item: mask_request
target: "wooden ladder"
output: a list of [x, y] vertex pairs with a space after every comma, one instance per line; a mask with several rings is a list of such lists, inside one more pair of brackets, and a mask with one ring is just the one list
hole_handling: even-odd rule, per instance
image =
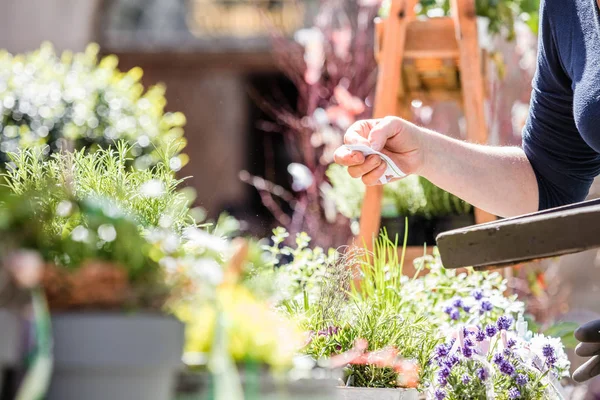
[[[483, 63], [483, 58], [478, 41], [478, 32], [474, 0], [451, 0], [451, 17], [417, 19], [414, 11], [417, 0], [391, 0], [389, 15], [385, 20], [378, 21], [376, 28], [376, 55], [378, 59], [379, 69], [374, 106], [374, 118], [382, 118], [391, 114], [410, 119], [410, 108], [406, 106], [406, 100], [413, 100], [409, 96], [414, 85], [402, 83], [405, 78], [410, 79], [411, 66], [417, 62], [441, 60], [456, 64], [454, 71], [458, 70], [460, 79], [456, 81], [456, 74], [447, 74], [450, 80], [454, 79], [457, 89], [457, 100], [462, 103], [466, 124], [467, 140], [477, 143], [487, 143], [488, 133], [484, 110], [485, 94]], [[360, 219], [360, 230], [358, 238], [359, 245], [366, 244], [370, 250], [375, 236], [379, 234], [383, 191], [383, 186], [367, 186]], [[489, 222], [497, 218], [481, 210], [475, 209], [475, 223]], [[452, 95], [441, 90], [437, 92], [437, 98], [452, 99]], [[435, 96], [436, 92], [424, 90], [421, 94]], [[419, 251], [422, 256], [424, 248], [420, 247]]]

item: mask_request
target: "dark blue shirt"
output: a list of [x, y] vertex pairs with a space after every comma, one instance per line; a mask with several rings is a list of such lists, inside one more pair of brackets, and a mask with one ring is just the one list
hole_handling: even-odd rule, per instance
[[600, 173], [600, 16], [597, 0], [541, 0], [540, 11], [539, 49], [537, 70], [534, 79], [529, 117], [523, 132], [523, 148], [536, 174], [539, 190], [539, 208], [544, 209], [584, 200], [588, 193], [594, 177]]

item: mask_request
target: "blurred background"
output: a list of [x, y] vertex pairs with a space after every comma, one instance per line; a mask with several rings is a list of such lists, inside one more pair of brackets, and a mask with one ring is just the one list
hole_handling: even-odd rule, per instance
[[[335, 137], [328, 138], [326, 129], [317, 137], [303, 133], [312, 126], [305, 120], [307, 116], [318, 120], [321, 111], [336, 112], [326, 107], [322, 94], [341, 84], [363, 101], [361, 111], [344, 118], [354, 119], [368, 114], [372, 105], [376, 68], [373, 50], [373, 18], [378, 14], [377, 2], [361, 1], [212, 0], [2, 0], [0, 7], [0, 47], [14, 54], [37, 50], [44, 41], [51, 42], [57, 51], [83, 52], [89, 43], [98, 43], [101, 55], [116, 54], [122, 72], [138, 66], [144, 70], [142, 81], [146, 87], [158, 83], [166, 84], [166, 110], [182, 112], [185, 116], [186, 160], [179, 174], [196, 192], [196, 203], [213, 219], [226, 212], [242, 221], [242, 231], [264, 238], [276, 225], [293, 225], [300, 206], [306, 224], [297, 228], [322, 233], [321, 245], [338, 246], [346, 243], [351, 234], [350, 217], [339, 220], [335, 206], [325, 201], [315, 207], [314, 197], [303, 186], [303, 179], [324, 179], [317, 192], [327, 186], [325, 171], [331, 161], [331, 151], [340, 141], [340, 133], [350, 120], [337, 124]], [[514, 23], [514, 38], [504, 35], [482, 36], [481, 45], [493, 55], [487, 62], [487, 98], [486, 111], [489, 127], [489, 143], [496, 145], [519, 145], [527, 111], [537, 52], [534, 11], [532, 17]], [[559, 318], [586, 321], [600, 313], [600, 257], [596, 250], [514, 269], [513, 289], [533, 298], [541, 320]], [[415, 97], [411, 109], [413, 120], [420, 124], [455, 137], [465, 138], [461, 109], [451, 102], [424, 103]], [[329, 26], [333, 40], [325, 44], [341, 54], [346, 62], [323, 67], [331, 82], [319, 88], [316, 94], [303, 66], [314, 56], [310, 51], [314, 38], [309, 27]], [[320, 159], [316, 166], [307, 166], [315, 176], [306, 178], [305, 172], [307, 153], [314, 149]], [[353, 46], [345, 45], [345, 34], [351, 34]], [[536, 297], [536, 285], [542, 285], [545, 293]], [[596, 183], [589, 197], [600, 196]], [[333, 227], [324, 229], [323, 220]], [[320, 214], [311, 223], [310, 216]]]

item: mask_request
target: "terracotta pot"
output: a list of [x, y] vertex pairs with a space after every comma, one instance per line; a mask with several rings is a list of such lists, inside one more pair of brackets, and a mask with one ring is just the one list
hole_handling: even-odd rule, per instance
[[388, 388], [383, 389], [377, 388], [344, 387], [338, 387], [336, 399], [339, 400], [419, 400], [420, 396], [418, 391], [416, 389]]

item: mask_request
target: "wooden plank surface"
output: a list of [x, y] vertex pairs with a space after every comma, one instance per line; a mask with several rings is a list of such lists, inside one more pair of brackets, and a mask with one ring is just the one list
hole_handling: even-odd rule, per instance
[[578, 252], [593, 248], [600, 247], [600, 201], [596, 200], [522, 216], [443, 233], [438, 236], [437, 242], [444, 266], [448, 268], [456, 268], [470, 266], [481, 268], [502, 267], [528, 261]]

